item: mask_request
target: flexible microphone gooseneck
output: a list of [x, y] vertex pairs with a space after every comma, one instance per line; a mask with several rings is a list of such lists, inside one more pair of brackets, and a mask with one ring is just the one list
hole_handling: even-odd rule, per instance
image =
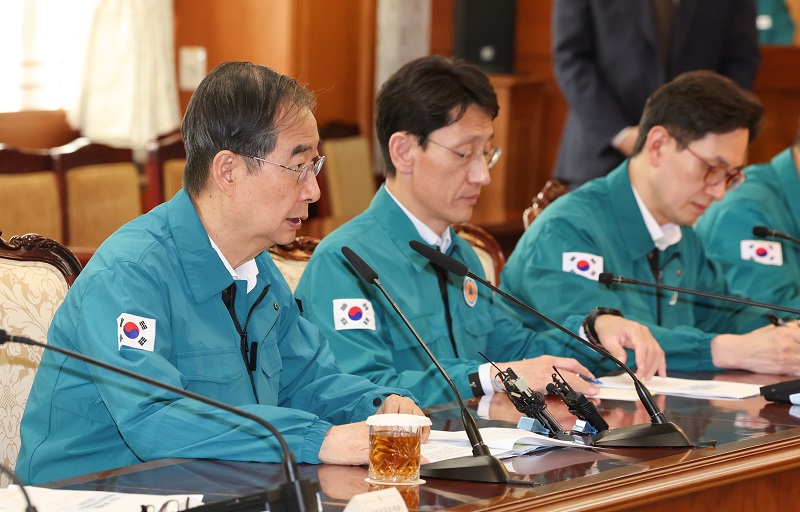
[[610, 285], [614, 283], [638, 285], [682, 293], [694, 295], [752, 306], [781, 311], [800, 316], [800, 310], [782, 306], [764, 303], [754, 301], [731, 296], [722, 295], [690, 289], [675, 287], [658, 283], [652, 283], [625, 277], [617, 276], [609, 272], [604, 272], [599, 274], [598, 280], [601, 284]]
[[776, 238], [785, 239], [796, 243], [800, 243], [800, 239], [793, 237], [788, 234], [770, 229], [765, 226], [755, 226], [752, 231], [753, 235], [759, 237], [763, 238], [772, 237]]
[[473, 456], [462, 457], [421, 465], [420, 470], [421, 476], [445, 479], [493, 483], [508, 483], [509, 475], [504, 465], [496, 458], [492, 456], [489, 449], [484, 442], [474, 419], [464, 404], [461, 396], [452, 380], [414, 328], [397, 304], [388, 293], [380, 282], [377, 273], [361, 258], [347, 246], [343, 246], [341, 250], [346, 259], [366, 282], [377, 286], [437, 368], [451, 388], [458, 402], [464, 427], [473, 451]]
[[644, 385], [627, 366], [602, 347], [596, 346], [583, 338], [477, 275], [469, 271], [466, 265], [416, 240], [411, 240], [409, 244], [411, 248], [434, 264], [459, 277], [468, 276], [481, 283], [511, 302], [563, 332], [600, 355], [612, 361], [632, 378], [636, 392], [651, 419], [651, 424], [627, 426], [603, 431], [592, 436], [591, 441], [592, 446], [609, 447], [650, 447], [661, 448], [692, 447], [693, 445], [680, 427], [668, 421], [658, 407], [650, 393]]
[[298, 470], [296, 461], [285, 440], [278, 430], [267, 421], [251, 413], [205, 396], [133, 372], [77, 352], [40, 342], [24, 336], [12, 335], [0, 329], [0, 346], [7, 342], [19, 343], [51, 350], [91, 365], [105, 369], [229, 412], [257, 423], [271, 432], [279, 442], [282, 450], [281, 462], [286, 482], [277, 488], [247, 496], [197, 507], [191, 509], [205, 512], [262, 511], [266, 508], [271, 511], [321, 511], [320, 488], [319, 481], [299, 480], [297, 476]]
[[25, 500], [26, 504], [25, 512], [37, 512], [37, 510], [31, 502], [28, 494], [23, 484], [15, 474], [11, 470], [1, 463], [0, 464], [0, 473], [8, 474], [14, 484], [18, 485], [22, 493]]

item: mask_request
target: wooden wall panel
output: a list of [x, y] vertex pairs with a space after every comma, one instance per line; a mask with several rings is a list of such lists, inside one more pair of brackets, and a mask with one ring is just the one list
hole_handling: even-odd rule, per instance
[[[291, 0], [231, 0], [222, 2], [217, 0], [174, 0], [176, 65], [179, 65], [177, 53], [180, 46], [201, 46], [206, 48], [209, 71], [222, 62], [233, 60], [247, 61], [272, 66], [279, 72], [293, 74], [290, 38], [292, 23]], [[191, 95], [190, 91], [180, 91], [181, 111], [184, 111]]]
[[[243, 60], [271, 66], [280, 72], [295, 77], [318, 94], [317, 120], [320, 126], [334, 120], [367, 126], [371, 125], [372, 78], [374, 66], [375, 0], [210, 0], [175, 0], [176, 48], [186, 45], [207, 47], [209, 70], [219, 63], [229, 60]], [[181, 91], [181, 107], [184, 111], [192, 92]]]
[[760, 98], [765, 107], [765, 113], [762, 131], [751, 147], [750, 154], [750, 163], [756, 163], [768, 161], [776, 154], [792, 144], [798, 128], [798, 117], [800, 117], [800, 47], [766, 46], [762, 48], [762, 62], [754, 89], [755, 94]]

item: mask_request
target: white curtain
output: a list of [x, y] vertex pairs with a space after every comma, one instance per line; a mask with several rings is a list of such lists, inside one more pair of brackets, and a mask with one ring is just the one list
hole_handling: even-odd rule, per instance
[[172, 0], [101, 0], [98, 4], [90, 34], [82, 88], [78, 106], [69, 116], [71, 124], [92, 140], [111, 145], [130, 147], [140, 151], [153, 136], [172, 131], [179, 126], [180, 118], [175, 68]]

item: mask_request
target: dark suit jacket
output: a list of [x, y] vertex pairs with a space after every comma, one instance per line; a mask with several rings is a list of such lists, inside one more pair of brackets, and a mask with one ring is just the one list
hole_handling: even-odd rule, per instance
[[611, 139], [625, 127], [638, 124], [647, 97], [666, 81], [683, 72], [699, 69], [709, 69], [729, 77], [741, 86], [750, 89], [755, 79], [760, 61], [755, 20], [755, 0], [680, 0], [675, 15], [670, 77], [666, 77], [660, 61], [653, 4], [652, 0], [555, 0], [553, 27], [553, 55], [556, 80], [570, 107], [553, 175], [574, 186], [606, 174], [622, 162], [625, 157], [611, 146]]

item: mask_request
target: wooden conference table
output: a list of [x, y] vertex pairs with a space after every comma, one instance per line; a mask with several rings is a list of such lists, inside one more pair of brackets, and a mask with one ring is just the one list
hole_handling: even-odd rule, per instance
[[[693, 442], [717, 441], [716, 447], [693, 449], [618, 449], [599, 451], [571, 448], [550, 450], [513, 459], [507, 463], [513, 477], [528, 481], [533, 485], [486, 484], [429, 479], [426, 484], [408, 489], [411, 500], [418, 500], [420, 510], [495, 511], [550, 510], [636, 510], [682, 512], [693, 510], [797, 510], [800, 499], [800, 411], [800, 407], [770, 403], [759, 397], [734, 401], [657, 396], [657, 401], [670, 420], [682, 427]], [[54, 482], [49, 487], [158, 494], [203, 493], [207, 504], [256, 493], [281, 483], [280, 465], [209, 460], [165, 459]], [[320, 480], [324, 510], [342, 510], [354, 494], [368, 491], [366, 467], [300, 465], [300, 477]], [[602, 401], [598, 408], [611, 427], [647, 422], [647, 415], [637, 402]], [[494, 396], [489, 419], [478, 418], [479, 426], [513, 426], [520, 416], [503, 395]], [[435, 430], [462, 430], [458, 410], [451, 404], [428, 408]], [[791, 378], [732, 372], [724, 375], [725, 380], [765, 384]], [[548, 396], [548, 408], [566, 429], [575, 421], [562, 403]], [[673, 375], [697, 378], [715, 378], [711, 375]], [[477, 400], [471, 400], [469, 405], [477, 409]]]

